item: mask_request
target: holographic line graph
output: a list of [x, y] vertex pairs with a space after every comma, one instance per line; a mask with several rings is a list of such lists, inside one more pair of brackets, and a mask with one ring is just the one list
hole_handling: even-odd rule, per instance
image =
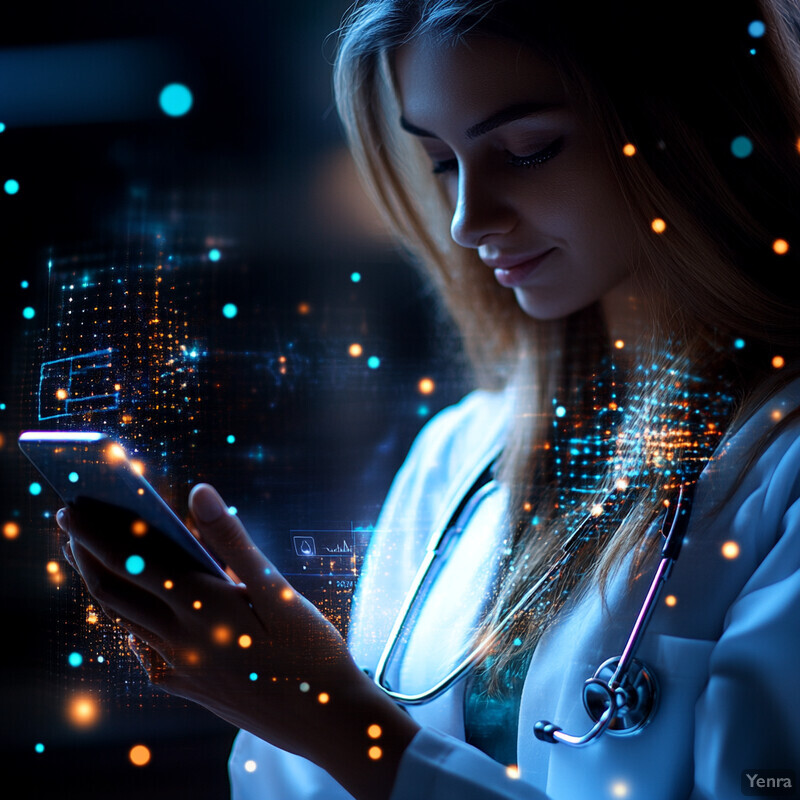
[[115, 349], [108, 348], [43, 362], [40, 369], [38, 417], [40, 421], [76, 415], [81, 413], [114, 410], [119, 407], [120, 387], [113, 370]]

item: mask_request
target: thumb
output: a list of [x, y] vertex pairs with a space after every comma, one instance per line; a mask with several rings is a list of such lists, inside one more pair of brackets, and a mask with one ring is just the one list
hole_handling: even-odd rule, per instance
[[237, 516], [233, 514], [215, 489], [207, 484], [198, 484], [192, 490], [189, 497], [189, 507], [202, 539], [220, 560], [234, 572], [247, 586], [264, 588], [268, 585], [275, 585], [277, 579], [283, 582], [281, 576], [252, 540]]

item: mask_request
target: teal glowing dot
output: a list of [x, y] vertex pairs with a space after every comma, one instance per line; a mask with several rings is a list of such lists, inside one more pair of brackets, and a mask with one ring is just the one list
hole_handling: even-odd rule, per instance
[[747, 136], [739, 136], [734, 138], [731, 144], [731, 152], [738, 158], [745, 158], [751, 155], [753, 151], [753, 143]]
[[41, 484], [37, 482], [34, 482], [29, 485], [29, 493], [34, 496], [38, 496], [42, 492], [42, 488]]
[[760, 38], [764, 35], [766, 31], [766, 27], [764, 22], [760, 20], [753, 20], [748, 27], [748, 32], [751, 37], [756, 38]]
[[380, 365], [380, 359], [376, 356], [370, 356], [367, 361], [367, 364], [370, 369], [377, 369]]
[[360, 282], [361, 278], [361, 274], [358, 272], [355, 272], [351, 273], [350, 278], [353, 283], [357, 283]]
[[232, 435], [228, 435], [226, 441], [230, 444], [231, 444], [235, 443], [236, 439], [235, 435], [230, 434]]
[[522, 644], [522, 640], [519, 638], [515, 638], [515, 639], [513, 642], [514, 646], [521, 646]]
[[238, 508], [234, 506], [230, 506], [228, 509], [228, 513], [232, 516], [236, 516], [238, 512]]
[[427, 406], [423, 405], [420, 405], [417, 410], [417, 414], [422, 417], [426, 416], [429, 414], [429, 410]]
[[81, 654], [77, 652], [73, 652], [69, 654], [68, 659], [67, 659], [70, 666], [74, 668], [81, 666], [83, 662], [83, 658]]
[[36, 313], [33, 307], [28, 306], [23, 309], [22, 314], [24, 318], [29, 320], [34, 318]]
[[6, 408], [6, 404], [4, 403], [0, 403], [0, 410], [5, 410]]
[[565, 407], [561, 406], [557, 406], [555, 410], [556, 417], [561, 418], [562, 418], [566, 415], [566, 411]]
[[270, 575], [271, 573], [271, 569], [268, 567], [264, 569], [264, 574], [266, 575]]
[[741, 338], [737, 338], [734, 342], [734, 347], [737, 349], [742, 349], [745, 347], [745, 343], [744, 339]]
[[44, 753], [45, 749], [45, 745], [42, 743], [36, 743], [34, 747], [35, 752], [38, 754]]
[[301, 682], [299, 685], [299, 690], [304, 693], [307, 693], [310, 689], [310, 685], [306, 682]]
[[79, 477], [78, 473], [73, 471], [74, 472], [70, 472], [68, 476], [68, 480], [72, 483], [77, 483], [79, 479]]
[[252, 681], [256, 681], [258, 678], [258, 674], [254, 672], [252, 672], [251, 674], [250, 672], [249, 679]]
[[228, 303], [223, 306], [222, 312], [225, 317], [229, 319], [232, 319], [236, 317], [238, 313], [238, 309], [236, 305], [232, 303]]
[[102, 664], [103, 663], [105, 662], [104, 656], [100, 655], [97, 658], [97, 662]]
[[5, 123], [0, 122], [0, 133], [4, 132], [6, 128], [6, 127]]
[[210, 261], [216, 262], [220, 260], [221, 256], [221, 251], [216, 248], [212, 248], [208, 253], [208, 257]]
[[29, 288], [29, 282], [26, 280], [22, 280], [20, 285], [22, 289], [26, 289]]
[[164, 87], [159, 96], [159, 104], [163, 112], [169, 116], [176, 117], [183, 116], [191, 109], [193, 102], [193, 97], [191, 92], [187, 86], [179, 83], [172, 83]]
[[14, 179], [7, 179], [4, 185], [4, 189], [7, 194], [11, 195], [15, 195], [19, 191], [20, 187], [19, 182]]
[[136, 555], [132, 555], [126, 560], [125, 565], [126, 570], [132, 575], [136, 575], [140, 574], [144, 571], [145, 565], [144, 559], [140, 556]]
[[755, 48], [751, 48], [749, 52], [750, 52], [751, 55], [755, 55], [756, 54], [756, 50]]

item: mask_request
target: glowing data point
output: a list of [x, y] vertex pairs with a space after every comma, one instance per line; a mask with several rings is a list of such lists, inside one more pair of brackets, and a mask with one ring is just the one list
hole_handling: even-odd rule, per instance
[[77, 652], [73, 652], [69, 654], [68, 659], [67, 659], [70, 666], [74, 668], [81, 666], [83, 662], [83, 658], [81, 654]]
[[754, 149], [752, 141], [747, 136], [738, 136], [731, 141], [731, 152], [738, 158], [745, 158], [751, 155]]
[[254, 682], [258, 680], [258, 674], [254, 672], [253, 672], [249, 674], [249, 679]]
[[737, 349], [742, 349], [745, 347], [745, 343], [744, 339], [740, 338], [737, 338], [734, 342], [734, 348]]
[[367, 364], [370, 369], [377, 369], [380, 365], [380, 359], [376, 356], [370, 356], [367, 361]]
[[34, 318], [36, 313], [33, 307], [28, 306], [23, 309], [22, 314], [24, 318], [29, 320]]
[[222, 312], [225, 317], [229, 319], [232, 319], [236, 317], [238, 313], [238, 309], [236, 305], [232, 303], [228, 303], [223, 306]]
[[0, 122], [0, 133], [4, 132], [6, 128], [6, 127], [5, 123]]
[[301, 682], [299, 686], [300, 691], [305, 693], [309, 691], [310, 689], [310, 685], [306, 682]]
[[45, 745], [42, 743], [36, 743], [34, 747], [35, 752], [38, 754], [44, 753], [45, 749]]
[[29, 288], [30, 283], [26, 280], [22, 280], [20, 284], [20, 285], [22, 289], [26, 289]]
[[13, 195], [17, 194], [20, 188], [20, 185], [18, 181], [14, 179], [9, 179], [5, 181], [4, 188], [5, 192], [9, 195]]
[[151, 760], [151, 751], [144, 745], [134, 745], [129, 752], [129, 759], [134, 766], [145, 766]]
[[219, 261], [221, 257], [221, 253], [219, 249], [213, 247], [208, 253], [208, 257], [210, 261], [215, 262]]
[[358, 272], [355, 272], [351, 273], [350, 278], [353, 283], [357, 283], [360, 282], [361, 278], [361, 274]]
[[235, 443], [236, 439], [236, 437], [235, 436], [231, 434], [226, 437], [226, 439], [227, 443], [231, 444]]
[[140, 556], [136, 555], [132, 555], [125, 561], [125, 567], [129, 574], [136, 575], [140, 574], [144, 571], [145, 565], [144, 559]]
[[192, 93], [187, 86], [179, 83], [171, 83], [164, 87], [159, 96], [159, 104], [163, 112], [169, 116], [176, 117], [185, 115], [191, 108], [193, 104], [193, 97]]
[[72, 483], [77, 483], [79, 479], [79, 477], [78, 473], [73, 471], [73, 472], [69, 473], [68, 478], [68, 480]]
[[756, 38], [760, 38], [764, 35], [766, 31], [766, 27], [764, 22], [760, 20], [753, 20], [748, 26], [748, 32], [751, 37]]
[[40, 483], [36, 482], [32, 482], [29, 486], [29, 493], [34, 496], [38, 496], [42, 491], [42, 487]]
[[561, 406], [557, 406], [555, 410], [556, 417], [561, 418], [562, 418], [566, 415], [566, 411], [565, 407]]

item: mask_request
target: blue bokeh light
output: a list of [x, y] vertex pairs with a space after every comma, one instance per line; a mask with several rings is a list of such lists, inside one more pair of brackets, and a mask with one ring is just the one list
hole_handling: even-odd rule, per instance
[[565, 407], [558, 405], [555, 410], [556, 417], [561, 418], [562, 418], [566, 415], [566, 411]]
[[22, 280], [20, 284], [20, 285], [22, 289], [26, 289], [29, 288], [29, 282], [26, 280]]
[[753, 151], [753, 143], [747, 136], [738, 136], [731, 141], [731, 152], [738, 158], [745, 158], [751, 155]]
[[188, 87], [179, 83], [171, 83], [164, 87], [160, 93], [159, 98], [159, 104], [163, 112], [169, 116], [176, 117], [185, 115], [192, 108], [193, 102], [193, 97], [192, 93]]
[[753, 20], [748, 26], [748, 32], [751, 37], [755, 38], [759, 38], [763, 36], [766, 31], [766, 27], [764, 22], [760, 20]]
[[235, 435], [231, 434], [229, 435], [228, 435], [226, 439], [227, 443], [231, 444], [235, 443], [236, 439]]
[[69, 653], [68, 660], [70, 666], [75, 668], [80, 666], [83, 662], [83, 657], [80, 653], [76, 652]]
[[221, 251], [216, 248], [212, 248], [208, 253], [208, 257], [211, 261], [215, 262], [220, 260], [221, 256]]
[[229, 319], [232, 319], [238, 315], [238, 309], [236, 305], [232, 303], [228, 303], [223, 306], [222, 312], [225, 317]]
[[74, 472], [70, 472], [68, 476], [68, 480], [72, 483], [77, 483], [79, 479], [79, 477], [78, 473], [73, 471]]
[[24, 318], [29, 320], [34, 318], [36, 313], [34, 308], [30, 306], [23, 308], [22, 314]]
[[377, 369], [380, 365], [380, 359], [376, 356], [373, 355], [368, 358], [367, 363], [368, 367], [372, 369]]
[[35, 752], [39, 754], [43, 753], [45, 750], [45, 745], [42, 743], [36, 743], [34, 747]]
[[145, 565], [144, 559], [140, 556], [136, 555], [132, 555], [125, 561], [125, 567], [128, 572], [133, 575], [139, 575], [144, 571]]
[[737, 349], [742, 349], [745, 347], [745, 343], [744, 339], [741, 338], [737, 338], [734, 342], [734, 347]]
[[32, 482], [29, 486], [29, 493], [34, 496], [38, 496], [42, 491], [42, 487], [40, 483], [36, 482]]
[[355, 272], [351, 273], [350, 278], [353, 283], [357, 283], [360, 282], [361, 278], [361, 274], [358, 272]]
[[7, 194], [13, 195], [17, 194], [20, 188], [20, 185], [18, 181], [14, 179], [7, 179], [4, 184], [4, 189]]

